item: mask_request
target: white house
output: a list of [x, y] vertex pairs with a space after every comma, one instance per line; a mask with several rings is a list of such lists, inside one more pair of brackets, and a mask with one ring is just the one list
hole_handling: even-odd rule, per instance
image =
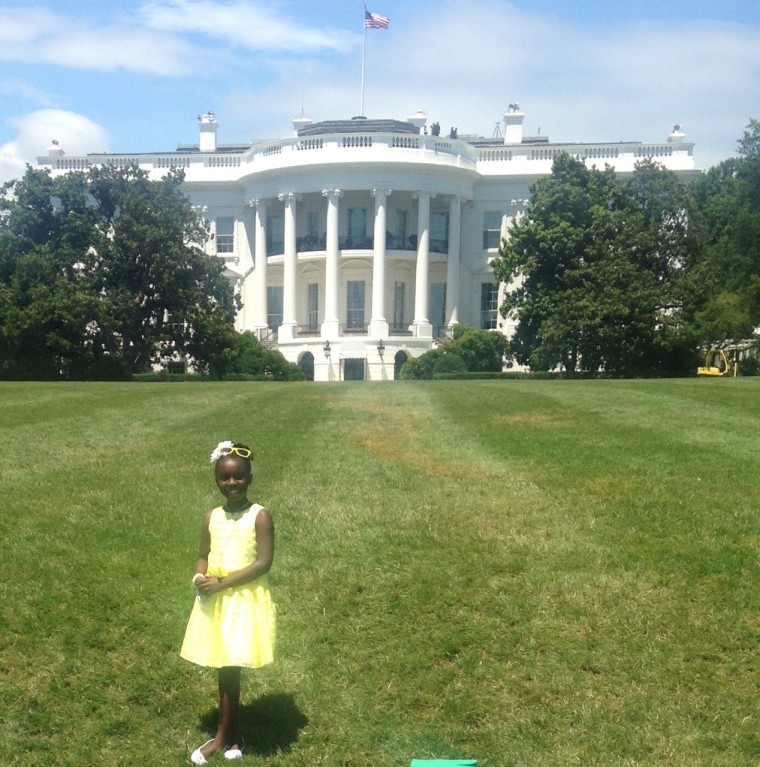
[[405, 121], [360, 118], [315, 123], [304, 117], [295, 120], [292, 138], [230, 146], [217, 143], [218, 124], [212, 112], [199, 116], [199, 144], [159, 154], [94, 154], [70, 158], [56, 143], [38, 163], [56, 173], [87, 169], [90, 165], [138, 166], [157, 178], [173, 167], [185, 170], [185, 192], [208, 223], [211, 236], [207, 245], [209, 256], [221, 258], [243, 301], [236, 328], [254, 332], [264, 344], [272, 344], [316, 380], [394, 379], [405, 360], [431, 348], [457, 324], [511, 333], [510, 325], [497, 315], [501, 288], [494, 286], [490, 264], [511, 221], [522, 213], [533, 181], [550, 172], [554, 155], [563, 151], [599, 167], [609, 164], [621, 173], [631, 173], [637, 161], [651, 157], [686, 178], [695, 174], [693, 148], [677, 125], [663, 143], [555, 144], [543, 136], [523, 136], [524, 114], [512, 103], [491, 138], [458, 135], [455, 128], [442, 131], [420, 111]]

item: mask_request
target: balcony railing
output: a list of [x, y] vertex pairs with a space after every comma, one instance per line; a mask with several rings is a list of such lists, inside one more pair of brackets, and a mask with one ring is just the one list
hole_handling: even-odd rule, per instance
[[[369, 335], [367, 325], [349, 328], [346, 324], [339, 324], [339, 336], [343, 338], [358, 337], [365, 337]], [[275, 346], [278, 341], [277, 329], [259, 329], [254, 332], [263, 345], [269, 347]], [[294, 332], [294, 337], [306, 339], [321, 339], [321, 329], [298, 325]], [[402, 326], [389, 326], [388, 338], [401, 337], [408, 338], [414, 335], [413, 331], [406, 324]], [[451, 328], [435, 326], [434, 331], [434, 337], [439, 340], [450, 340], [452, 336]]]
[[624, 158], [635, 159], [644, 157], [669, 158], [674, 155], [693, 156], [693, 143], [651, 143], [631, 142], [588, 144], [554, 144], [538, 145], [529, 142], [507, 146], [479, 140], [475, 142], [430, 135], [404, 134], [379, 132], [351, 134], [339, 133], [305, 137], [296, 137], [209, 152], [199, 152], [195, 146], [182, 148], [176, 152], [113, 155], [100, 153], [83, 156], [38, 157], [38, 164], [59, 171], [84, 170], [97, 165], [121, 168], [137, 166], [159, 170], [182, 168], [191, 173], [197, 169], [209, 168], [230, 175], [276, 164], [322, 162], [323, 155], [329, 155], [330, 161], [341, 162], [373, 161], [378, 156], [400, 160], [442, 163], [451, 167], [475, 169], [479, 166], [507, 163], [520, 160], [531, 162], [552, 160], [561, 151], [583, 160], [610, 160], [615, 164]]
[[[417, 252], [417, 236], [413, 235], [404, 239], [389, 234], [386, 239], [386, 251], [396, 250], [394, 251]], [[374, 237], [359, 238], [346, 236], [340, 236], [338, 244], [340, 250], [374, 250]], [[310, 236], [298, 237], [296, 241], [296, 249], [298, 253], [324, 251], [326, 247], [326, 236], [317, 237]], [[448, 254], [448, 239], [429, 239], [429, 253]], [[267, 243], [267, 256], [284, 255], [284, 241], [271, 239]]]
[[368, 325], [359, 326], [355, 326], [349, 327], [345, 325], [340, 325], [339, 331], [342, 336], [368, 336]]

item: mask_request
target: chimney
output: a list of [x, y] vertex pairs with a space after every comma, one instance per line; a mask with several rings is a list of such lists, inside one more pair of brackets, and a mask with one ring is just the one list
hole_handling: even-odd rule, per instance
[[682, 143], [685, 137], [685, 133], [683, 133], [679, 124], [676, 124], [673, 129], [673, 131], [667, 138], [667, 143]]
[[198, 122], [200, 134], [199, 148], [201, 152], [215, 152], [217, 148], [216, 132], [219, 126], [215, 119], [213, 112], [210, 111], [205, 114], [198, 117]]
[[292, 120], [295, 133], [297, 137], [300, 130], [312, 124], [312, 120], [304, 115], [302, 110], [301, 116]]
[[57, 156], [63, 156], [65, 153], [61, 146], [59, 144], [58, 140], [53, 139], [51, 145], [47, 150], [48, 156], [52, 157]]
[[503, 121], [505, 125], [504, 140], [504, 144], [522, 144], [522, 125], [525, 115], [520, 110], [519, 103], [513, 102], [509, 106], [503, 117]]
[[422, 133], [427, 121], [427, 117], [422, 110], [418, 110], [415, 115], [413, 115], [407, 118], [407, 122], [413, 125], [417, 128], [419, 133]]

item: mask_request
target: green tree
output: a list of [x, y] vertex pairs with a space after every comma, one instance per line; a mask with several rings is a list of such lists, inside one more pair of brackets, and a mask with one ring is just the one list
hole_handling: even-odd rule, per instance
[[254, 334], [248, 331], [235, 335], [232, 344], [225, 350], [227, 362], [224, 369], [221, 373], [221, 378], [225, 374], [238, 374], [260, 376], [285, 381], [305, 380], [305, 375], [298, 365], [287, 361], [280, 351], [264, 348]]
[[458, 354], [451, 352], [446, 352], [436, 358], [433, 365], [433, 374], [454, 373], [460, 373], [467, 372], [467, 367], [463, 359]]
[[181, 190], [182, 173], [170, 172], [163, 180], [153, 181], [140, 169], [93, 168], [86, 173], [74, 173], [52, 178], [48, 172], [28, 169], [23, 179], [4, 185], [0, 202], [0, 284], [3, 289], [2, 339], [7, 374], [38, 377], [104, 377], [142, 372], [175, 354], [193, 356], [201, 368], [224, 367], [224, 350], [234, 339], [233, 321], [235, 306], [232, 288], [219, 261], [208, 257], [201, 247], [207, 234]]
[[435, 371], [435, 367], [437, 360], [443, 355], [439, 347], [425, 352], [418, 357], [408, 359], [402, 366], [400, 372], [401, 379], [406, 380], [415, 380], [432, 379]]
[[653, 375], [691, 367], [693, 345], [685, 329], [685, 309], [692, 304], [684, 277], [699, 248], [699, 227], [687, 188], [671, 173], [648, 161], [639, 165], [630, 180], [619, 180], [612, 169], [588, 169], [581, 161], [562, 153], [555, 159], [552, 174], [535, 183], [526, 216], [514, 223], [493, 266], [496, 278], [510, 285], [501, 313], [515, 317], [519, 324], [509, 347], [518, 361], [540, 371], [561, 367], [569, 373], [602, 371], [615, 376]]
[[760, 122], [752, 119], [739, 142], [739, 157], [730, 158], [710, 169], [695, 185], [695, 196], [705, 218], [708, 242], [705, 259], [700, 266], [699, 277], [707, 288], [702, 304], [695, 313], [695, 332], [705, 346], [722, 346], [734, 340], [752, 337], [754, 327], [760, 325]]
[[[68, 179], [66, 184], [54, 182], [48, 174], [29, 170], [21, 181], [5, 184], [0, 201], [0, 281], [5, 299], [1, 316], [3, 347], [0, 369], [5, 376], [50, 379], [61, 377], [102, 377], [103, 369], [113, 365], [100, 354], [97, 339], [98, 329], [103, 326], [102, 302], [84, 271], [91, 239], [87, 234], [93, 217], [78, 179]], [[65, 206], [76, 196], [81, 201], [79, 214]]]
[[503, 359], [508, 347], [508, 341], [502, 333], [495, 331], [455, 326], [453, 339], [442, 346], [443, 354], [456, 356], [461, 359], [467, 372], [500, 372], [503, 368]]
[[119, 170], [99, 168], [90, 171], [89, 190], [101, 215], [99, 223], [100, 248], [93, 275], [112, 306], [111, 316], [119, 319], [116, 331], [122, 358], [129, 372], [144, 371], [170, 351], [192, 355], [203, 366], [217, 348], [230, 342], [235, 306], [231, 285], [224, 276], [222, 263], [206, 255], [202, 248], [207, 234], [187, 199], [180, 191], [183, 175], [173, 171], [160, 181], [151, 181], [145, 173], [137, 169]]
[[473, 372], [500, 372], [503, 367], [503, 357], [509, 344], [506, 339], [500, 332], [470, 328], [458, 324], [454, 329], [453, 338], [434, 349], [428, 351], [416, 358], [409, 359], [401, 368], [401, 379], [431, 379], [438, 373]]
[[737, 151], [740, 156], [747, 157], [760, 157], [760, 121], [754, 118], [751, 118], [745, 130], [742, 138], [738, 140], [739, 147]]
[[305, 376], [302, 370], [297, 364], [287, 361], [283, 355], [278, 351], [273, 349], [266, 349], [264, 353], [264, 371], [265, 375], [270, 376], [273, 380], [282, 381], [298, 381], [305, 380]]

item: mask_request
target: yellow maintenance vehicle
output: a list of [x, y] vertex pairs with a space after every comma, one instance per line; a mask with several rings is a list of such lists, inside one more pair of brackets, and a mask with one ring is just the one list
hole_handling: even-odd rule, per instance
[[722, 349], [712, 349], [706, 354], [704, 367], [697, 367], [697, 376], [712, 377], [737, 377], [739, 366], [737, 362], [730, 361], [726, 352]]

